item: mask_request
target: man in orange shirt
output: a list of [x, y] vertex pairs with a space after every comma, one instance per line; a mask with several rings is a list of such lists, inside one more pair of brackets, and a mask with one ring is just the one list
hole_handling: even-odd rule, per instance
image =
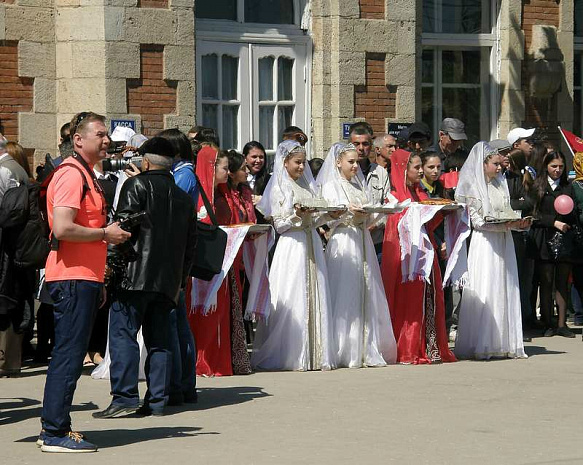
[[70, 413], [74, 391], [82, 370], [83, 361], [88, 345], [95, 313], [104, 296], [103, 289], [107, 249], [107, 243], [118, 244], [127, 240], [131, 234], [121, 229], [117, 222], [106, 226], [106, 213], [103, 193], [93, 171], [93, 165], [105, 157], [110, 141], [104, 117], [90, 112], [83, 112], [75, 116], [71, 123], [71, 131], [75, 154], [63, 162], [64, 167], [54, 174], [47, 191], [47, 210], [49, 223], [56, 245], [50, 253], [46, 265], [46, 278], [47, 288], [54, 302], [55, 342], [46, 380], [41, 421], [43, 429], [39, 438], [43, 452], [93, 452], [98, 449], [80, 434], [72, 431]]

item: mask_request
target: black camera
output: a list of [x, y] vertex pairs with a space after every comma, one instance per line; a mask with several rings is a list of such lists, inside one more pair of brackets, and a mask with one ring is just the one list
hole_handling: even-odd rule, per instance
[[102, 162], [103, 171], [112, 172], [124, 170], [129, 168], [130, 163], [133, 163], [140, 170], [143, 157], [141, 156], [135, 156], [130, 158], [116, 159], [106, 158]]

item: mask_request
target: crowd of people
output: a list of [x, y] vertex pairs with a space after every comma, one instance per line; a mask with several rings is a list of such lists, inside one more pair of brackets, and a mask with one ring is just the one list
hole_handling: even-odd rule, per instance
[[[93, 417], [110, 418], [132, 414], [163, 415], [166, 406], [197, 402], [196, 376], [246, 375], [259, 370], [320, 370], [450, 362], [460, 359], [527, 358], [523, 343], [537, 336], [576, 337], [567, 324], [568, 309], [574, 309], [574, 324], [583, 324], [583, 229], [583, 151], [573, 153], [574, 180], [568, 180], [567, 160], [559, 150], [536, 139], [535, 129], [514, 128], [506, 138], [463, 147], [467, 138], [463, 121], [445, 117], [434, 139], [426, 124], [417, 122], [395, 135], [375, 133], [366, 121], [351, 125], [348, 139], [334, 144], [324, 158], [307, 159], [307, 135], [297, 126], [286, 128], [272, 161], [259, 141], [249, 141], [240, 152], [223, 149], [213, 128], [168, 129], [149, 139], [121, 126], [109, 134], [103, 116], [83, 111], [61, 128], [60, 155], [37, 167], [35, 177], [21, 146], [13, 141], [0, 140], [0, 298], [0, 376], [18, 375], [36, 323], [36, 361], [49, 361], [38, 444], [46, 452], [92, 452], [98, 448], [71, 427], [70, 404], [83, 367], [94, 367], [93, 378], [110, 378], [112, 401]], [[220, 268], [210, 273], [203, 264], [219, 255]], [[140, 400], [138, 380], [146, 379], [147, 391]]]

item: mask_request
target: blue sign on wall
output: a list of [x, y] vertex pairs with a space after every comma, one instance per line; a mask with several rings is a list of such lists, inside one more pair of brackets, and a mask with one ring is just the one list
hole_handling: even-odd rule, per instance
[[136, 129], [136, 124], [135, 120], [116, 119], [112, 119], [110, 123], [110, 131], [113, 132], [115, 128], [119, 126], [126, 127], [130, 128], [135, 131]]
[[346, 123], [342, 123], [342, 135], [343, 139], [348, 139], [349, 135], [350, 127], [353, 123], [352, 122], [348, 122]]

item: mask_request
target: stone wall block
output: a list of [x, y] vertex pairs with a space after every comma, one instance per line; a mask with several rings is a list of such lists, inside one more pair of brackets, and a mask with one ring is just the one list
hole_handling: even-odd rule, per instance
[[366, 84], [365, 61], [365, 52], [340, 52], [338, 59], [338, 84], [364, 85]]
[[416, 23], [409, 21], [398, 21], [400, 22], [391, 23], [395, 25], [397, 37], [398, 37], [397, 44], [397, 48], [393, 51], [400, 53], [415, 53], [416, 49]]
[[500, 71], [500, 83], [502, 89], [518, 90], [522, 89], [522, 60], [501, 60]]
[[416, 2], [413, 0], [387, 0], [385, 4], [386, 17], [388, 21], [415, 21], [417, 12]]
[[331, 1], [331, 15], [336, 16], [347, 18], [359, 19], [360, 15], [360, 9], [359, 0], [343, 0], [339, 1]]
[[52, 8], [54, 3], [53, 4], [53, 0], [18, 0], [18, 6], [25, 7], [47, 8]]
[[124, 25], [126, 29], [125, 34], [126, 40], [137, 43], [146, 44], [173, 44], [176, 42], [177, 22], [176, 15], [171, 10], [157, 9], [147, 9], [135, 8], [137, 9], [126, 10]]
[[395, 114], [398, 121], [405, 122], [413, 122], [416, 120], [415, 95], [416, 91], [414, 87], [410, 86], [399, 86], [397, 89]]
[[0, 40], [5, 40], [6, 38], [5, 22], [6, 14], [6, 7], [4, 4], [0, 4]]
[[411, 85], [416, 73], [416, 59], [415, 55], [395, 54], [397, 55], [388, 55], [385, 64], [385, 80], [388, 85]]
[[68, 42], [56, 42], [56, 75], [57, 79], [66, 78], [73, 78], [72, 55], [72, 43]]
[[408, 32], [401, 29], [397, 30], [397, 22], [352, 20], [339, 19], [339, 24], [338, 37], [340, 50], [359, 51], [377, 51], [383, 53], [400, 50], [397, 43], [402, 43], [403, 39], [398, 35], [404, 32], [410, 37], [411, 44], [414, 44], [414, 40], [415, 34], [414, 29]]
[[56, 119], [55, 115], [51, 114], [25, 113], [19, 113], [19, 143], [24, 147], [45, 147], [51, 144], [46, 142], [55, 140], [56, 126]]
[[330, 82], [331, 74], [331, 55], [330, 51], [316, 51], [313, 53], [312, 76], [312, 85], [318, 85], [328, 83]]
[[500, 129], [500, 135], [504, 135], [508, 133], [511, 128], [521, 126], [525, 115], [525, 103], [524, 92], [521, 90], [512, 90], [506, 89], [501, 96], [501, 108], [499, 121]]
[[122, 114], [127, 112], [127, 98], [126, 79], [105, 79], [106, 101], [106, 110], [107, 114], [116, 113], [120, 113]]
[[501, 59], [522, 60], [524, 59], [524, 35], [522, 31], [506, 29], [500, 31]]
[[54, 10], [51, 8], [34, 8], [13, 6], [5, 9], [5, 40], [25, 40], [37, 42], [50, 42], [54, 41], [55, 28], [54, 21]]
[[318, 85], [313, 87], [312, 92], [312, 107], [315, 107], [319, 109], [318, 115], [321, 117], [328, 118], [332, 116], [331, 95], [331, 85]]
[[188, 116], [164, 115], [164, 128], [177, 128], [184, 132], [188, 131], [195, 123], [195, 119], [194, 115]]
[[181, 116], [194, 117], [196, 112], [195, 104], [196, 98], [196, 89], [193, 80], [186, 80], [184, 81], [179, 81], [177, 85], [177, 92], [176, 113]]
[[330, 87], [331, 91], [331, 96], [328, 101], [332, 101], [332, 111], [335, 116], [342, 118], [352, 118], [354, 115], [355, 102], [354, 104], [354, 86], [345, 84], [340, 84], [338, 85], [334, 84]]
[[105, 63], [105, 42], [76, 42], [72, 44], [72, 62], [73, 78], [93, 78], [102, 79]]
[[104, 17], [105, 25], [105, 41], [123, 41], [125, 37], [125, 26], [124, 22], [125, 14], [124, 16], [125, 9], [122, 7], [117, 7], [111, 6], [105, 9]]
[[87, 78], [77, 78], [75, 79], [62, 79], [57, 81], [57, 108], [59, 113], [65, 113], [74, 114], [78, 112], [90, 110], [99, 113], [103, 114], [107, 112], [106, 105], [106, 99], [105, 80], [101, 79]]
[[106, 78], [117, 78], [140, 79], [140, 48], [139, 44], [124, 42], [106, 42], [105, 57], [105, 74]]
[[55, 43], [43, 43], [24, 41], [18, 42], [18, 68], [19, 76], [28, 77], [41, 77], [50, 78], [55, 77], [56, 72], [55, 61]]
[[165, 46], [164, 51], [164, 79], [171, 80], [195, 80], [195, 52], [193, 47], [181, 46]]
[[105, 41], [104, 7], [99, 7], [87, 6], [82, 8], [62, 8], [57, 11], [56, 26], [56, 35], [57, 41]]
[[111, 7], [137, 7], [138, 3], [138, 0], [105, 0], [105, 5]]
[[54, 0], [54, 3], [55, 7], [76, 7], [80, 6], [80, 0]]
[[176, 44], [181, 45], [189, 45], [194, 46], [195, 40], [195, 35], [194, 12], [191, 8], [190, 10], [178, 10], [174, 12], [176, 16], [177, 21]]
[[53, 79], [39, 78], [35, 78], [34, 83], [34, 111], [37, 113], [55, 113], [57, 108], [56, 101], [56, 81]]
[[189, 11], [193, 11], [193, 1], [191, 0], [170, 0], [169, 5], [170, 9], [174, 10], [179, 9], [188, 9]]

